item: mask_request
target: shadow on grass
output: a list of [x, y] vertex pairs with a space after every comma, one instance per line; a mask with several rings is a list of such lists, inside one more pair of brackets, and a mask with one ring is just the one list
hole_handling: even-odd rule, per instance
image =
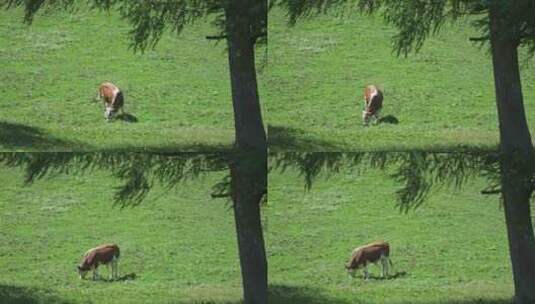
[[99, 281], [107, 282], [111, 283], [114, 282], [131, 281], [136, 279], [137, 277], [138, 276], [134, 273], [128, 273], [116, 279], [102, 278], [99, 279]]
[[[350, 300], [335, 298], [327, 294], [326, 290], [302, 286], [278, 285], [270, 285], [269, 290], [269, 298], [268, 303], [273, 304], [292, 304], [296, 303], [317, 304], [377, 304], [384, 303], [384, 300], [376, 301], [372, 301], [368, 300], [357, 292], [355, 292], [354, 297]], [[438, 304], [513, 304], [512, 299], [477, 299], [457, 300], [431, 301], [427, 301], [424, 299], [419, 299], [415, 298], [415, 300], [394, 302], [400, 304], [411, 304], [415, 303]]]
[[68, 304], [73, 302], [71, 302], [54, 295], [52, 291], [48, 290], [17, 286], [5, 285], [0, 285], [0, 303], [5, 304], [49, 304]]
[[130, 123], [137, 123], [138, 121], [137, 117], [131, 114], [127, 113], [123, 113], [116, 116], [115, 119]]
[[[163, 154], [167, 153], [186, 152], [220, 152], [231, 151], [233, 147], [232, 144], [218, 144], [214, 145], [210, 144], [194, 143], [176, 144], [165, 146], [122, 145], [114, 147], [104, 148], [96, 148], [82, 142], [65, 140], [60, 139], [48, 134], [40, 128], [16, 123], [6, 122], [0, 122], [0, 151], [35, 151], [62, 152], [66, 151], [77, 152], [90, 152], [94, 151], [107, 152], [140, 152], [159, 153]], [[130, 114], [121, 114], [126, 115], [119, 119], [132, 122], [137, 121], [136, 117]]]
[[122, 145], [114, 147], [106, 148], [102, 148], [95, 151], [107, 153], [122, 153], [137, 152], [159, 154], [176, 154], [179, 152], [211, 153], [219, 153], [232, 152], [233, 148], [232, 144], [224, 145], [226, 144], [213, 144], [191, 143], [184, 144], [177, 144], [165, 146], [148, 146], [126, 145]]
[[279, 285], [269, 285], [269, 298], [268, 303], [273, 304], [292, 304], [296, 303], [319, 304], [351, 304], [355, 302], [337, 299], [327, 296], [323, 290], [301, 286]]
[[[392, 280], [401, 278], [407, 275], [407, 272], [405, 271], [396, 272], [396, 273], [392, 275], [388, 275], [386, 278], [379, 276], [381, 275], [371, 274], [370, 272], [368, 280], [380, 280], [378, 281], [387, 280]], [[354, 275], [356, 276], [352, 279], [363, 279], [362, 276], [358, 275]]]
[[310, 138], [310, 135], [301, 130], [287, 127], [268, 125], [268, 138], [269, 148], [277, 151], [300, 150], [328, 151], [332, 151], [339, 147], [327, 141]]
[[0, 122], [0, 144], [3, 148], [0, 149], [7, 150], [23, 150], [26, 148], [31, 148], [32, 150], [36, 150], [40, 149], [49, 150], [53, 148], [59, 150], [69, 149], [75, 146], [79, 147], [84, 145], [59, 139], [47, 134], [39, 128], [29, 126], [21, 124], [5, 122]]
[[395, 125], [399, 124], [399, 121], [395, 116], [391, 115], [386, 115], [386, 116], [379, 118], [378, 123], [383, 124], [381, 123], [391, 124], [395, 124]]

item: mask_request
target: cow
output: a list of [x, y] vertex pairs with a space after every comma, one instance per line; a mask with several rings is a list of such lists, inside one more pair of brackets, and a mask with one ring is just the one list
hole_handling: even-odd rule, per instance
[[81, 263], [77, 266], [80, 279], [84, 279], [88, 271], [91, 270], [93, 271], [93, 280], [95, 280], [99, 277], [98, 274], [98, 266], [101, 264], [107, 265], [109, 270], [111, 265], [110, 279], [114, 279], [118, 277], [118, 262], [120, 255], [120, 251], [119, 247], [115, 244], [105, 244], [88, 250], [83, 256]]
[[364, 90], [364, 108], [362, 114], [363, 123], [366, 127], [372, 118], [374, 118], [376, 123], [377, 121], [378, 123], [380, 111], [382, 107], [383, 101], [383, 93], [374, 85], [367, 85]]
[[356, 270], [363, 267], [364, 278], [366, 281], [369, 277], [369, 275], [367, 267], [369, 263], [377, 264], [377, 262], [380, 262], [382, 267], [382, 273], [381, 277], [383, 278], [388, 276], [389, 268], [389, 264], [392, 265], [392, 263], [389, 257], [390, 250], [389, 243], [382, 241], [376, 241], [371, 243], [354, 249], [352, 253], [351, 257], [349, 261], [345, 266], [346, 269], [351, 276], [354, 276]]
[[97, 99], [103, 101], [105, 108], [104, 116], [107, 121], [110, 121], [120, 110], [123, 114], [124, 98], [122, 91], [115, 85], [109, 82], [104, 82], [99, 86], [98, 90]]

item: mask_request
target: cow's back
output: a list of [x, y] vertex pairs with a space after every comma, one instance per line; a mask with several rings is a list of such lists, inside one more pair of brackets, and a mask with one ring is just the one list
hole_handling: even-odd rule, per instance
[[381, 91], [374, 85], [369, 85], [365, 87], [365, 91], [366, 111], [372, 115], [373, 115], [382, 108], [383, 99], [383, 95]]
[[99, 93], [102, 98], [103, 96], [105, 103], [109, 103], [113, 102], [114, 96], [121, 91], [114, 84], [107, 82], [103, 82], [99, 87]]
[[85, 253], [81, 264], [85, 266], [82, 268], [87, 268], [91, 266], [98, 266], [98, 264], [107, 264], [115, 258], [120, 258], [120, 251], [119, 247], [115, 244], [105, 244], [100, 246], [93, 248], [89, 250]]
[[103, 264], [107, 264], [115, 258], [119, 258], [120, 254], [120, 251], [118, 246], [114, 244], [110, 244], [108, 245], [104, 245], [100, 247], [96, 251], [98, 261]]
[[113, 102], [113, 106], [117, 109], [123, 107], [124, 103], [124, 97], [122, 91], [119, 91], [116, 96], [114, 101]]
[[358, 266], [371, 262], [373, 263], [380, 259], [383, 255], [387, 257], [389, 256], [389, 243], [382, 241], [376, 241], [357, 248], [352, 252], [352, 256], [347, 266], [348, 269], [360, 267]]

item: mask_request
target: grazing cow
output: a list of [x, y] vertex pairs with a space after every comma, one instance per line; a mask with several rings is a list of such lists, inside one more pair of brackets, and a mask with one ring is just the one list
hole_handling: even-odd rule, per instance
[[105, 108], [104, 116], [107, 121], [109, 121], [116, 115], [119, 110], [123, 113], [124, 97], [122, 91], [115, 85], [108, 82], [104, 82], [99, 86], [97, 98], [103, 100]]
[[85, 253], [81, 262], [78, 268], [80, 279], [84, 279], [88, 271], [91, 270], [93, 271], [93, 280], [96, 280], [98, 277], [98, 266], [101, 264], [107, 265], [109, 270], [111, 265], [111, 271], [110, 275], [111, 279], [118, 278], [118, 260], [120, 256], [120, 252], [119, 247], [115, 244], [105, 244], [100, 246], [93, 248], [89, 250]]
[[372, 85], [365, 86], [364, 95], [364, 109], [362, 113], [363, 124], [366, 126], [370, 122], [371, 118], [374, 118], [376, 123], [378, 121], [381, 108], [382, 108], [383, 98], [383, 94], [376, 86]]
[[381, 262], [382, 268], [382, 273], [381, 277], [385, 277], [388, 276], [389, 266], [389, 262], [391, 266], [392, 264], [389, 258], [389, 243], [382, 241], [375, 241], [375, 242], [359, 247], [353, 250], [351, 258], [345, 267], [351, 276], [354, 276], [355, 271], [363, 267], [364, 279], [369, 279], [369, 274], [367, 268], [368, 264], [371, 263], [376, 264], [377, 262]]

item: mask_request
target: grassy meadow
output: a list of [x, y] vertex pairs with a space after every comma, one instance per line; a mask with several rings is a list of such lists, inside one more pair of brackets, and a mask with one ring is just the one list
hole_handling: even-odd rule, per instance
[[[23, 10], [0, 11], [0, 150], [57, 151], [110, 149], [121, 150], [217, 150], [230, 148], [234, 138], [234, 127], [225, 41], [217, 43], [205, 39], [206, 35], [218, 32], [208, 21], [188, 26], [180, 36], [166, 32], [156, 48], [135, 54], [129, 47], [130, 42], [128, 33], [132, 27], [116, 14], [92, 11], [82, 6], [76, 12], [48, 11], [40, 12], [30, 27], [22, 23]], [[124, 91], [127, 116], [111, 123], [104, 122], [102, 102], [93, 103], [99, 84], [104, 81], [114, 82]]]
[[[309, 151], [372, 150], [405, 150], [409, 149], [436, 150], [494, 149], [498, 142], [498, 125], [495, 101], [491, 59], [486, 47], [482, 49], [468, 41], [469, 37], [480, 37], [468, 24], [446, 25], [439, 35], [428, 40], [419, 54], [398, 58], [392, 51], [391, 38], [397, 30], [386, 25], [379, 16], [352, 16], [345, 18], [333, 16], [322, 16], [300, 20], [294, 27], [288, 27], [285, 15], [279, 10], [272, 10], [269, 20], [269, 71], [264, 80], [265, 89], [264, 100], [267, 106], [270, 147], [272, 151], [304, 150]], [[384, 105], [382, 114], [387, 120], [377, 126], [363, 127], [361, 118], [363, 87], [368, 84], [375, 84], [384, 90]], [[526, 110], [532, 134], [535, 134], [535, 65], [522, 56], [522, 76]]]
[[[384, 171], [372, 170], [360, 175], [354, 172], [344, 171], [337, 174], [321, 174], [308, 192], [304, 190], [304, 179], [293, 170], [289, 170], [284, 173], [271, 173], [269, 179], [269, 203], [265, 211], [268, 222], [267, 242], [270, 271], [270, 284], [278, 289], [273, 298], [280, 304], [302, 303], [315, 304], [406, 304], [412, 303], [431, 304], [453, 303], [464, 304], [501, 304], [510, 303], [513, 295], [512, 273], [508, 253], [504, 216], [496, 196], [484, 196], [479, 193], [485, 186], [484, 180], [472, 180], [459, 190], [446, 188], [432, 190], [428, 200], [416, 211], [401, 215], [396, 206], [395, 192], [401, 186], [387, 176], [390, 169]], [[361, 270], [353, 280], [346, 272], [344, 266], [355, 247], [382, 238], [390, 243], [393, 265], [393, 279], [379, 280], [381, 267], [372, 265], [369, 269], [373, 278], [367, 281], [362, 280]]]
[[[175, 190], [165, 190], [156, 186], [143, 203], [136, 207], [112, 208], [114, 189], [119, 182], [104, 172], [87, 173], [83, 175], [65, 175], [38, 181], [28, 186], [23, 185], [23, 174], [20, 170], [0, 167], [0, 181], [2, 187], [0, 201], [0, 304], [131, 303], [240, 303], [242, 294], [241, 279], [236, 243], [233, 214], [223, 199], [214, 200], [210, 198], [210, 187], [221, 179], [221, 174], [212, 174], [182, 184]], [[115, 242], [121, 247], [121, 256], [119, 264], [119, 281], [109, 282], [105, 281], [79, 280], [76, 268], [83, 253], [88, 249], [105, 242]], [[98, 271], [104, 278], [108, 279], [108, 269], [102, 265]]]

